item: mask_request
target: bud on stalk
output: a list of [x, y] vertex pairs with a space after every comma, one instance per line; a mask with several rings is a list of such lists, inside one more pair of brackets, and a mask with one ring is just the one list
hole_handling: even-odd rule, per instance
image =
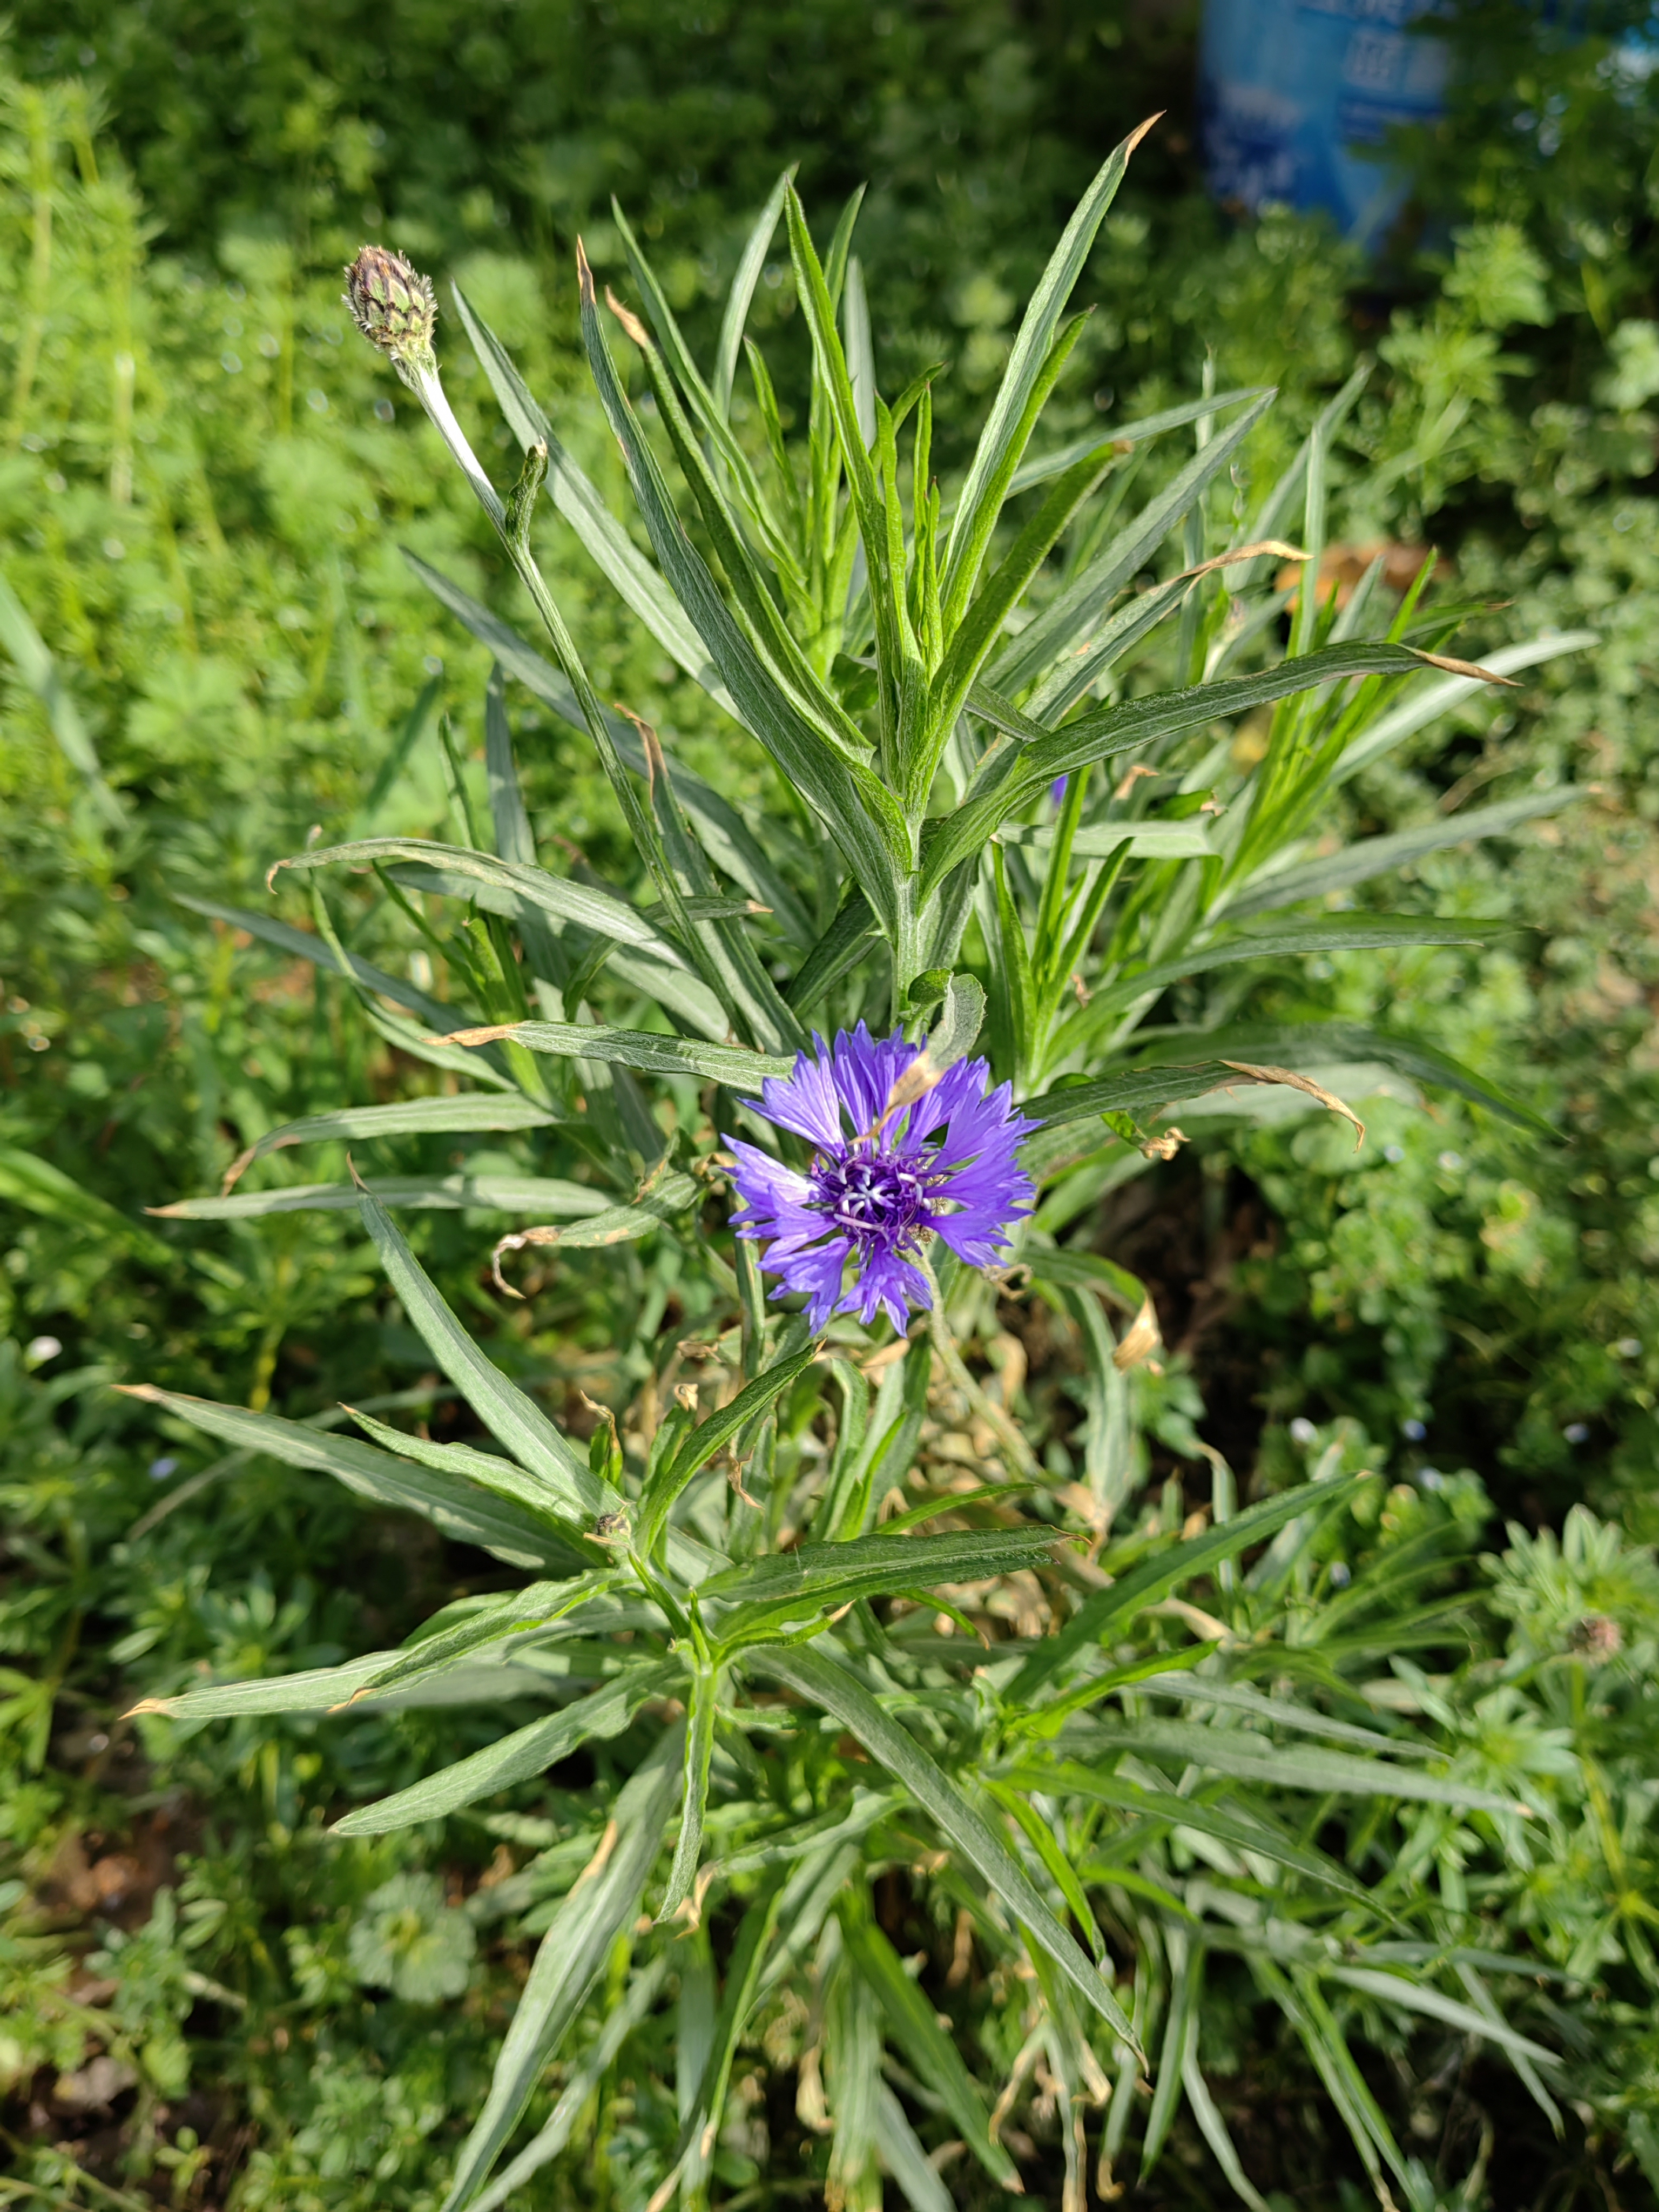
[[456, 459], [494, 525], [506, 534], [506, 518], [501, 501], [479, 464], [451, 410], [442, 389], [432, 341], [438, 312], [433, 283], [400, 254], [378, 246], [365, 246], [347, 269], [344, 300], [360, 331], [383, 354], [418, 400]]
[[398, 368], [421, 368], [434, 364], [432, 338], [438, 312], [431, 280], [416, 270], [403, 256], [379, 246], [365, 246], [346, 271], [347, 290], [343, 297], [361, 332]]

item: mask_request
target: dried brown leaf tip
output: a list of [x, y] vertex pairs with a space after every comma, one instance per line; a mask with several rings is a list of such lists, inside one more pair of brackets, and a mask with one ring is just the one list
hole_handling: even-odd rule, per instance
[[438, 307], [432, 283], [400, 254], [379, 246], [365, 246], [347, 269], [344, 300], [361, 333], [395, 363], [412, 365], [430, 360]]

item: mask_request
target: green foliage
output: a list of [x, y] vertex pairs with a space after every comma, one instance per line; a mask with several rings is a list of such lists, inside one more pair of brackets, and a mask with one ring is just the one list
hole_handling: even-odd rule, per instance
[[[1088, 102], [1093, 26], [1052, 88], [989, 41], [992, 13], [830, 27], [847, 66], [893, 55], [889, 163], [815, 316], [818, 383], [780, 240], [750, 326], [772, 376], [722, 374], [715, 307], [781, 160], [730, 90], [653, 109], [700, 180], [626, 174], [629, 98], [594, 158], [515, 238], [494, 219], [542, 204], [453, 125], [476, 93], [559, 97], [557, 73], [512, 66], [517, 22], [469, 43], [445, 131], [290, 14], [183, 42], [163, 14], [119, 18], [121, 131], [174, 237], [218, 244], [228, 286], [140, 257], [137, 206], [74, 99], [17, 108], [12, 237], [54, 244], [8, 520], [8, 2066], [87, 2081], [125, 2115], [101, 2172], [179, 2202], [239, 2161], [238, 2205], [431, 2205], [459, 2155], [481, 2201], [695, 2200], [798, 2175], [935, 2208], [1035, 2182], [1082, 2185], [1079, 2134], [1164, 2188], [1199, 2160], [1245, 2198], [1340, 2172], [1404, 2203], [1473, 2203], [1505, 2159], [1604, 2164], [1654, 2136], [1647, 1933], [1651, 1571], [1646, 1554], [1579, 1516], [1474, 1561], [1488, 1516], [1646, 1488], [1641, 673], [1650, 605], [1644, 312], [1589, 333], [1532, 178], [1474, 198], [1435, 298], [1398, 314], [1364, 396], [1302, 446], [1352, 361], [1343, 258], [1312, 227], [1273, 216], [1225, 241], [1132, 184], [1103, 224], [1038, 445], [1073, 473], [1022, 483], [954, 605], [903, 447], [927, 410], [948, 493], [1008, 359], [1058, 183], [1087, 168], [1060, 127]], [[933, 1024], [939, 1053], [977, 981], [988, 1046], [1029, 1096], [1050, 1087], [1026, 1298], [946, 1283], [958, 1346], [889, 1364], [849, 1326], [832, 1370], [766, 1322], [733, 1269], [710, 1147], [795, 1032], [862, 1012]], [[596, 490], [555, 456], [531, 544], [507, 547], [385, 402], [321, 269], [360, 234], [337, 189], [407, 184], [395, 234], [460, 270]], [[1140, 1148], [1177, 1098], [1206, 1190], [1247, 1170], [1286, 1225], [1235, 1279], [1269, 1359], [1255, 1490], [1288, 1524], [1241, 1559], [1190, 1531], [1203, 1408], [1184, 1360], [1119, 1364], [1144, 1289], [1115, 1225], [1157, 1178]], [[1373, 675], [1322, 720], [1273, 684], [1315, 672], [1292, 665], [1390, 624], [1376, 584], [1291, 624], [1281, 677], [1278, 561], [1180, 581], [1206, 555], [1263, 536], [1455, 535], [1462, 649], [1528, 676], [1520, 695], [1410, 726], [1440, 678]], [[161, 1788], [209, 1813], [89, 1969], [115, 1984], [82, 2005], [52, 1929], [87, 1924], [63, 1838], [120, 1830]], [[611, 331], [613, 416], [659, 528], [625, 539], [628, 493], [597, 409], [580, 396], [569, 234], [650, 315], [660, 357]], [[913, 895], [1010, 804], [946, 723], [1013, 759], [1030, 720], [1073, 716], [1042, 757], [952, 947]], [[481, 330], [474, 372], [444, 297], [446, 374], [493, 478], [538, 427]], [[1040, 1689], [1005, 1680], [1088, 1595], [1056, 1537], [1103, 1534], [1121, 1610]], [[1042, 696], [1067, 590], [1091, 562], [1127, 619], [1086, 671], [1092, 692]], [[1200, 734], [1151, 722], [1162, 784], [1078, 772], [1138, 703], [1207, 678]], [[592, 1537], [614, 1494], [653, 1484], [647, 1586]], [[857, 484], [886, 599], [849, 609], [837, 472]], [[1365, 1116], [1353, 1133], [1280, 1085], [1239, 1089], [1224, 1063], [1310, 1068]], [[820, 779], [816, 821], [725, 719], [726, 692]], [[933, 137], [959, 79], [970, 127], [940, 260]], [[514, 635], [532, 629], [534, 549], [593, 680]], [[888, 394], [954, 356], [889, 436], [860, 365], [860, 297]], [[1501, 865], [1446, 842], [1469, 791], [1506, 809]], [[641, 548], [728, 592], [688, 624]], [[1504, 646], [1589, 623], [1596, 655], [1503, 662]], [[1217, 393], [1289, 388], [1228, 452]], [[242, 143], [220, 126], [236, 52], [259, 49]], [[1133, 456], [1089, 459], [1115, 425], [1177, 411]], [[814, 212], [865, 154], [807, 149]], [[254, 879], [351, 847], [381, 873]], [[1540, 1108], [1578, 1133], [1559, 1151], [1489, 1109]], [[993, 591], [1029, 591], [1037, 621], [1000, 641]], [[173, 1393], [161, 1416], [100, 1386], [142, 1377]], [[611, 225], [619, 180], [660, 283]], [[517, 1030], [482, 1046], [422, 1041], [476, 1023]]]

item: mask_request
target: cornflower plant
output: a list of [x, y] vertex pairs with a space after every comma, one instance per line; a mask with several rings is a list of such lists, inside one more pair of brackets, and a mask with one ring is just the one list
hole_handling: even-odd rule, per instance
[[[821, 256], [787, 179], [755, 225], [705, 372], [618, 210], [644, 320], [579, 274], [583, 343], [652, 556], [607, 508], [465, 298], [454, 306], [525, 456], [519, 483], [499, 495], [443, 396], [431, 285], [395, 254], [368, 247], [349, 273], [349, 302], [465, 471], [546, 632], [551, 660], [444, 576], [413, 565], [496, 662], [484, 712], [490, 819], [454, 844], [378, 836], [294, 855], [283, 868], [367, 867], [450, 971], [447, 1002], [351, 951], [319, 890], [313, 933], [232, 908], [206, 908], [349, 981], [376, 1030], [467, 1089], [315, 1116], [263, 1136], [228, 1179], [278, 1146], [431, 1133], [524, 1132], [553, 1175], [466, 1174], [226, 1192], [165, 1210], [197, 1219], [356, 1205], [405, 1314], [485, 1433], [445, 1443], [354, 1413], [359, 1437], [150, 1389], [141, 1393], [230, 1445], [323, 1471], [506, 1562], [513, 1585], [447, 1606], [406, 1645], [309, 1674], [203, 1688], [149, 1706], [185, 1718], [471, 1700], [548, 1708], [466, 1759], [337, 1823], [363, 1837], [477, 1808], [602, 1740], [629, 1778], [496, 1830], [550, 1846], [524, 1875], [546, 1930], [444, 2209], [500, 2205], [573, 2140], [602, 2081], [647, 2067], [651, 2025], [677, 1989], [675, 2093], [653, 2103], [629, 2201], [705, 2205], [744, 2127], [738, 2057], [787, 2075], [832, 2207], [878, 2207], [885, 2173], [918, 2212], [1021, 2183], [1002, 2125], [1036, 2080], [1061, 2142], [1068, 2209], [1112, 2180], [1133, 2130], [1150, 2172], [1183, 2104], [1240, 2198], [1264, 2205], [1205, 2075], [1197, 2033], [1206, 1978], [1237, 1970], [1304, 2047], [1382, 2203], [1435, 2203], [1435, 2179], [1399, 2146], [1348, 2041], [1430, 2021], [1502, 2051], [1551, 2115], [1550, 2051], [1511, 2025], [1487, 1984], [1522, 1961], [1474, 1947], [1407, 1873], [1445, 1832], [1501, 1865], [1525, 1863], [1539, 1790], [1362, 1691], [1387, 1656], [1457, 1644], [1459, 1609], [1429, 1587], [1457, 1547], [1452, 1521], [1390, 1545], [1380, 1480], [1328, 1451], [1302, 1485], [1243, 1508], [1218, 1454], [1205, 1512], [1170, 1498], [1133, 1519], [1133, 1394], [1158, 1334], [1143, 1286], [1066, 1231], [1103, 1188], [1176, 1145], [1169, 1109], [1237, 1086], [1289, 1084], [1347, 1112], [1312, 1070], [1376, 1063], [1526, 1120], [1527, 1110], [1403, 1032], [1239, 1024], [1236, 981], [1297, 955], [1480, 941], [1480, 922], [1355, 909], [1347, 893], [1441, 844], [1504, 831], [1571, 798], [1557, 790], [1316, 852], [1338, 786], [1458, 700], [1577, 641], [1517, 645], [1479, 670], [1439, 654], [1458, 616], [1425, 605], [1425, 572], [1385, 623], [1378, 562], [1343, 605], [1316, 594], [1328, 454], [1361, 380], [1339, 392], [1253, 514], [1217, 514], [1272, 393], [1223, 391], [1045, 452], [1033, 440], [1083, 325], [1066, 307], [1137, 141], [1112, 154], [1070, 222], [1030, 304], [967, 472], [947, 502], [932, 472], [933, 376], [881, 396], [849, 204]], [[622, 1429], [606, 1408], [583, 1449], [462, 1328], [397, 1225], [398, 1208], [440, 1205], [542, 1216], [498, 1242], [495, 1280], [525, 1252], [676, 1237], [720, 1322], [708, 1342], [678, 1346]], [[742, 807], [597, 693], [532, 545], [544, 491], [637, 618], [772, 771]], [[592, 739], [639, 856], [632, 888], [538, 861], [514, 762], [508, 678]], [[1042, 1298], [1079, 1346], [1086, 1418], [1069, 1444], [1021, 1422], [1017, 1376], [983, 1359], [1001, 1297]], [[781, 218], [812, 356], [805, 439], [792, 444], [746, 312]], [[1194, 447], [1142, 504], [1131, 496], [1146, 450], [1186, 429]], [[1172, 983], [1219, 975], [1197, 1022], [1146, 1028]], [[896, 1943], [921, 1930], [919, 1978]], [[636, 356], [636, 401], [611, 348]], [[947, 2192], [945, 2139], [967, 2157]]]

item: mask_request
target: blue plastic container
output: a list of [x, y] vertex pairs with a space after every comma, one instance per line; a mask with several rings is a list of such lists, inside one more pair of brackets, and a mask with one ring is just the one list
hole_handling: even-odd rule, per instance
[[1428, 122], [1443, 112], [1449, 58], [1443, 41], [1412, 24], [1426, 22], [1435, 11], [1422, 0], [1206, 0], [1200, 67], [1200, 118], [1205, 161], [1212, 189], [1219, 199], [1253, 210], [1269, 200], [1331, 213], [1345, 234], [1369, 246], [1383, 235], [1404, 202], [1406, 185], [1386, 159], [1384, 144], [1392, 125]]

